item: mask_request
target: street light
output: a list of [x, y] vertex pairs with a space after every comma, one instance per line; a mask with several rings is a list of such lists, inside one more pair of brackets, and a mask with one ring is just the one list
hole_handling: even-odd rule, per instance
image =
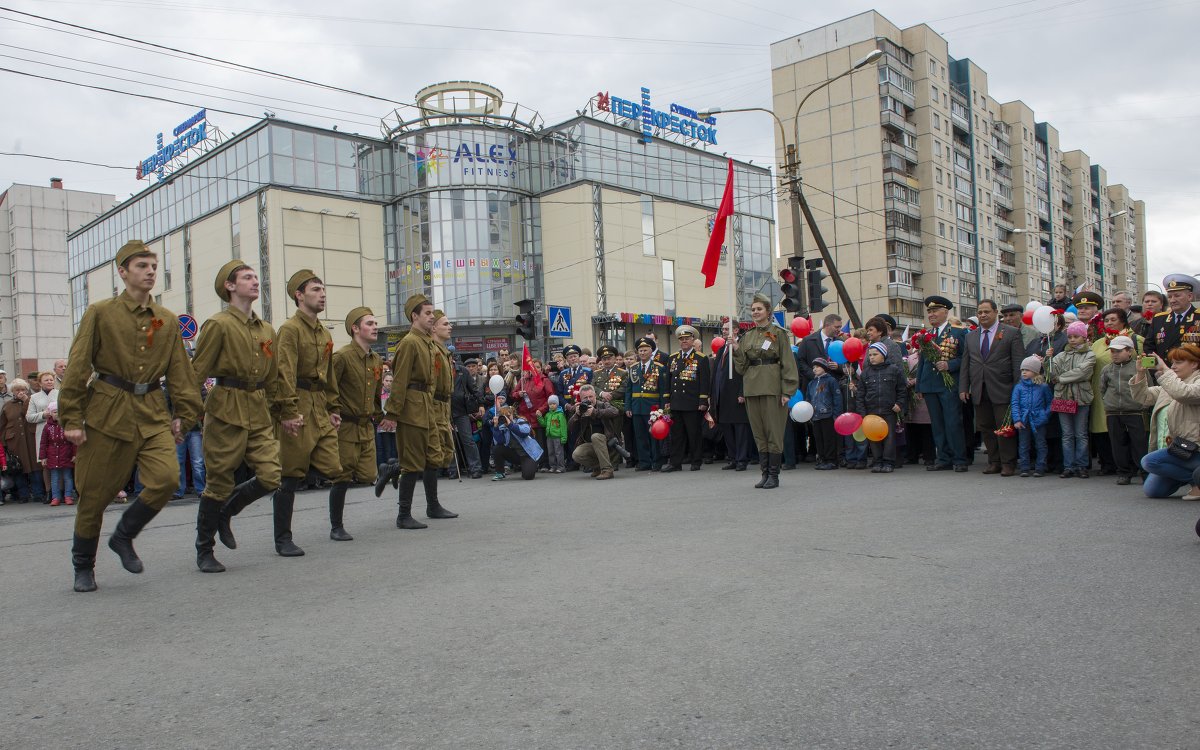
[[[792, 199], [791, 203], [794, 255], [800, 258], [804, 256], [803, 227], [800, 216], [801, 209], [812, 230], [823, 259], [837, 290], [841, 302], [854, 327], [860, 327], [861, 323], [856, 309], [841, 279], [834, 261], [820, 234], [800, 187], [798, 147], [799, 139], [799, 118], [802, 108], [812, 95], [839, 80], [878, 61], [885, 54], [881, 49], [875, 49], [854, 63], [850, 68], [810, 89], [800, 101], [794, 115], [794, 137], [789, 144], [783, 123], [774, 111], [761, 107], [751, 107], [724, 109], [717, 107], [709, 108], [698, 113], [700, 120], [719, 113], [764, 112], [772, 116], [778, 128], [780, 141], [785, 147], [786, 162], [782, 165], [787, 174]], [[801, 312], [808, 313], [807, 304], [801, 296]], [[801, 295], [805, 290], [801, 286]]]

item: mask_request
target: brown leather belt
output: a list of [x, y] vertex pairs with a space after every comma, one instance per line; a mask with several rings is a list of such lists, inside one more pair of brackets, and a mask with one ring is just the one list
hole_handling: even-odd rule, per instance
[[231, 377], [223, 377], [215, 377], [215, 384], [219, 386], [252, 392], [265, 389], [266, 381], [250, 382]]
[[314, 392], [324, 390], [324, 386], [318, 381], [302, 378], [297, 378], [295, 382], [297, 389], [302, 389]]
[[98, 374], [97, 379], [101, 381], [114, 386], [132, 394], [140, 396], [145, 395], [154, 389], [159, 387], [158, 381], [151, 383], [135, 383], [114, 375], [108, 374]]
[[414, 390], [426, 392], [430, 391], [430, 385], [426, 383], [409, 382], [407, 385], [407, 390]]
[[341, 422], [346, 423], [358, 424], [369, 420], [369, 418], [364, 416], [351, 415], [341, 414]]
[[436, 401], [448, 403], [450, 399], [449, 395], [445, 396], [436, 395], [436, 393], [433, 397]]

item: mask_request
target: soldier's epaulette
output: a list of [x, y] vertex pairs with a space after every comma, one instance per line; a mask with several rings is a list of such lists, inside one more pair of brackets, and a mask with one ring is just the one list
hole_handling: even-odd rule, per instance
[[1170, 311], [1163, 311], [1154, 315], [1155, 318], [1161, 317], [1170, 314]]

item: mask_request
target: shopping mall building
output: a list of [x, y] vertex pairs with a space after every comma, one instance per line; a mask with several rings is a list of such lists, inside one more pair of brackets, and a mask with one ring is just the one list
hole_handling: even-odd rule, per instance
[[624, 349], [649, 330], [665, 345], [674, 326], [686, 320], [711, 337], [731, 307], [728, 257], [732, 257], [740, 318], [754, 292], [774, 285], [773, 179], [768, 169], [735, 162], [735, 212], [717, 285], [705, 291], [699, 271], [725, 180], [727, 162], [718, 149], [718, 124], [676, 104], [648, 104], [649, 97], [598, 94], [578, 117], [547, 127], [535, 112], [504, 101], [500, 91], [485, 84], [458, 82], [431, 86], [418, 93], [417, 104], [385, 117], [380, 139], [268, 118], [217, 144], [201, 113], [176, 129], [177, 139], [138, 166], [154, 184], [71, 234], [68, 243], [73, 312], [76, 324], [89, 302], [113, 295], [120, 283], [110, 260], [125, 241], [141, 238], [159, 253], [161, 274], [156, 295], [167, 308], [203, 321], [221, 308], [211, 288], [216, 271], [231, 258], [242, 258], [262, 276], [261, 315], [277, 325], [294, 312], [284, 292], [287, 278], [299, 268], [314, 268], [329, 288], [326, 322], [340, 342], [346, 337], [340, 321], [351, 308], [365, 304], [376, 310], [396, 333], [404, 327], [403, 301], [413, 293], [425, 293], [456, 322], [456, 348], [465, 355], [513, 348], [515, 301], [532, 298], [539, 306], [539, 351], [571, 342], [591, 348], [608, 341]]

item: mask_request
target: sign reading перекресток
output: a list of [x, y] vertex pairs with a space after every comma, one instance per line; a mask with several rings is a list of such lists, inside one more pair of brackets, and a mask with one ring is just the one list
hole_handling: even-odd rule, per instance
[[598, 108], [603, 111], [608, 111], [619, 117], [642, 122], [644, 135], [648, 136], [651, 128], [672, 132], [710, 144], [717, 145], [717, 132], [715, 117], [700, 118], [696, 111], [678, 104], [670, 104], [670, 112], [653, 109], [649, 104], [650, 89], [642, 88], [642, 103], [623, 99], [601, 92], [597, 98]]
[[165, 168], [171, 161], [205, 141], [208, 137], [206, 115], [206, 109], [202, 109], [186, 121], [172, 130], [176, 140], [165, 144], [162, 132], [157, 135], [157, 151], [139, 163], [137, 167], [137, 180], [156, 173], [160, 180], [164, 178]]

